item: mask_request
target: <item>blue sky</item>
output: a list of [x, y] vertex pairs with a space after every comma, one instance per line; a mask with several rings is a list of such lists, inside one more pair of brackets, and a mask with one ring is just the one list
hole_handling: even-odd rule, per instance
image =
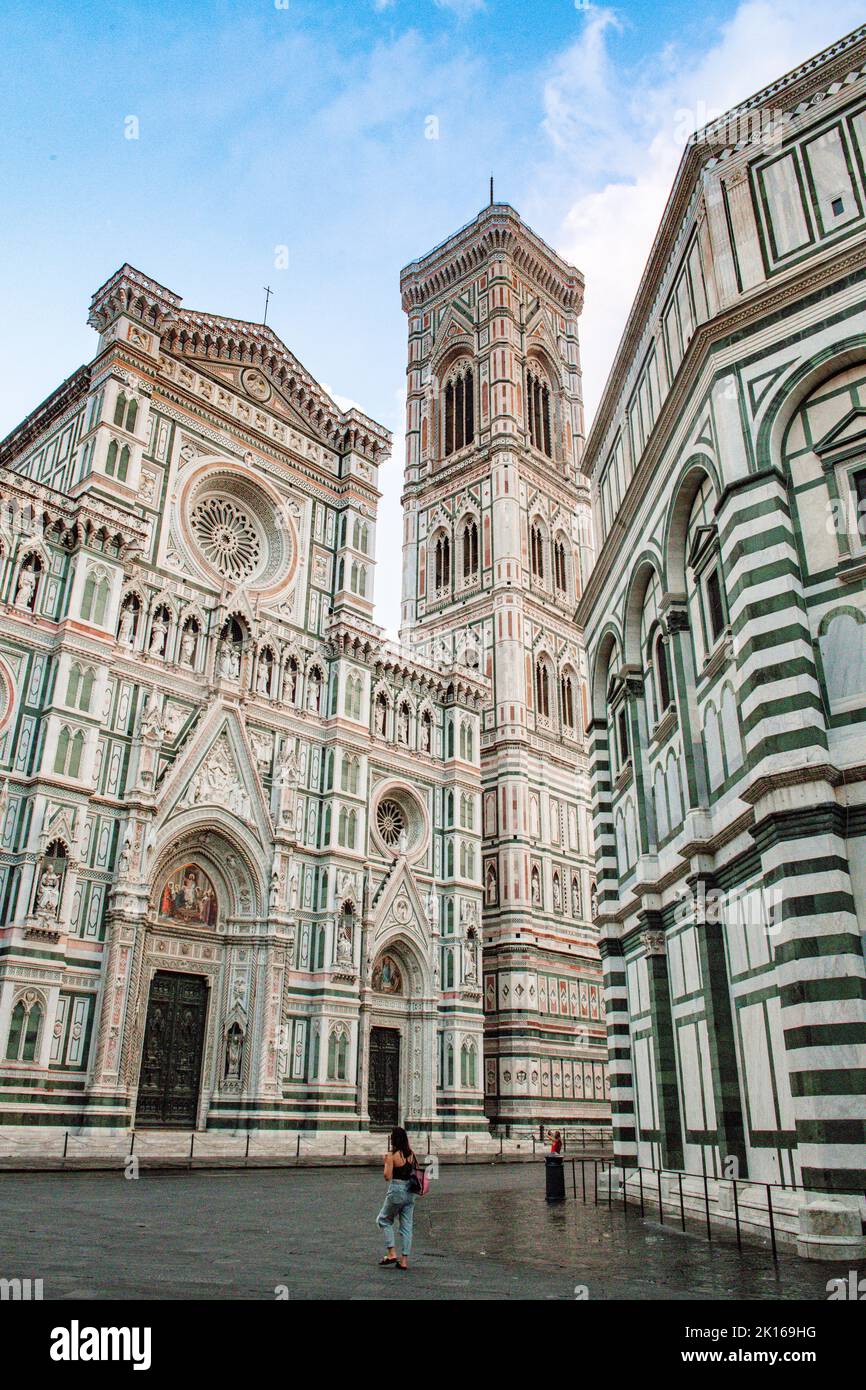
[[[851, 29], [862, 17], [862, 0], [725, 0], [708, 8], [679, 0], [600, 7], [553, 0], [263, 0], [49, 4], [0, 2], [4, 40], [0, 68], [0, 190], [0, 311], [7, 330], [0, 336], [0, 435], [11, 427], [93, 352], [95, 337], [85, 324], [89, 295], [125, 260], [179, 293], [188, 307], [260, 321], [266, 282], [275, 289], [268, 320], [305, 365], [341, 400], [351, 400], [395, 431], [397, 448], [384, 481], [378, 618], [391, 628], [397, 620], [398, 557], [384, 554], [399, 508], [405, 324], [399, 301], [399, 269], [471, 218], [486, 201], [489, 173], [495, 174], [497, 199], [509, 202], [588, 277], [582, 354], [590, 411], [597, 399], [688, 131]], [[288, 268], [276, 268], [275, 247], [288, 248]], [[138, 119], [138, 139], [126, 139], [130, 115]], [[425, 138], [431, 115], [438, 119], [438, 139]]]

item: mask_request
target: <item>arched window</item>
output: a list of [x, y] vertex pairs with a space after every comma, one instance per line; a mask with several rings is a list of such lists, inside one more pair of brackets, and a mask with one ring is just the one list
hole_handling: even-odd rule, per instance
[[527, 366], [525, 380], [527, 427], [530, 442], [534, 447], [552, 458], [552, 446], [549, 384], [544, 376], [533, 366]]
[[575, 728], [574, 703], [574, 680], [572, 674], [568, 671], [564, 671], [560, 680], [560, 699], [562, 720], [565, 727], [571, 730]]
[[553, 556], [554, 588], [562, 595], [567, 595], [568, 591], [567, 564], [565, 542], [558, 536], [554, 543]]
[[463, 577], [464, 583], [477, 581], [479, 569], [479, 547], [478, 526], [475, 518], [469, 518], [464, 524], [462, 534], [462, 555]]
[[473, 1042], [465, 1041], [461, 1049], [461, 1085], [467, 1088], [474, 1089], [476, 1085], [476, 1049]]
[[355, 720], [360, 720], [361, 708], [362, 684], [360, 675], [350, 675], [347, 679], [344, 697], [344, 711], [347, 716]]
[[82, 669], [76, 662], [70, 669], [66, 695], [66, 705], [77, 708], [89, 713], [94, 683], [94, 671], [90, 668]]
[[667, 646], [662, 632], [658, 631], [655, 638], [653, 655], [654, 659], [653, 663], [655, 673], [659, 704], [659, 717], [667, 710], [671, 703], [671, 691], [670, 676]]
[[330, 1032], [328, 1054], [328, 1079], [335, 1080], [347, 1080], [347, 1075], [349, 1039], [348, 1031], [344, 1025], [338, 1025]]
[[451, 550], [450, 539], [446, 532], [440, 530], [434, 539], [434, 581], [436, 594], [440, 595], [450, 592], [451, 580]]
[[81, 617], [84, 621], [90, 621], [97, 625], [102, 625], [105, 620], [106, 610], [110, 593], [110, 586], [107, 576], [101, 571], [91, 569], [88, 574], [83, 588], [80, 611]]
[[81, 761], [84, 748], [84, 735], [81, 729], [72, 734], [68, 727], [64, 726], [59, 734], [54, 763], [54, 773], [76, 779], [80, 774]]
[[532, 575], [543, 582], [545, 577], [545, 560], [544, 556], [545, 534], [541, 523], [537, 520], [532, 523], [530, 530], [530, 562]]
[[535, 670], [536, 700], [536, 711], [539, 716], [549, 719], [550, 713], [550, 689], [549, 674], [547, 664], [540, 658], [536, 663]]
[[114, 415], [114, 424], [132, 433], [135, 429], [137, 419], [138, 405], [134, 398], [128, 398], [124, 392], [120, 391], [117, 397]]
[[474, 744], [472, 727], [468, 720], [462, 720], [460, 730], [460, 755], [463, 760], [468, 762], [473, 760], [474, 752]]
[[116, 440], [112, 439], [109, 444], [106, 456], [105, 471], [108, 476], [115, 477], [120, 481], [127, 481], [130, 458], [130, 450], [128, 445], [120, 443]]
[[466, 363], [461, 363], [446, 383], [444, 393], [444, 431], [443, 452], [446, 457], [461, 449], [474, 440], [474, 378], [472, 368]]
[[17, 1061], [35, 1061], [43, 1019], [43, 1008], [36, 998], [25, 998], [18, 1001], [12, 1012], [6, 1052], [6, 1060]]

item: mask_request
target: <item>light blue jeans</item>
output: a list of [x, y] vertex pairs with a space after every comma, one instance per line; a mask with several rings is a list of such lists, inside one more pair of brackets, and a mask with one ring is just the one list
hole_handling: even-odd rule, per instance
[[394, 1217], [398, 1216], [402, 1255], [408, 1257], [412, 1245], [414, 1209], [416, 1194], [409, 1191], [408, 1180], [391, 1179], [382, 1208], [377, 1218], [377, 1224], [383, 1233], [386, 1251], [395, 1246]]

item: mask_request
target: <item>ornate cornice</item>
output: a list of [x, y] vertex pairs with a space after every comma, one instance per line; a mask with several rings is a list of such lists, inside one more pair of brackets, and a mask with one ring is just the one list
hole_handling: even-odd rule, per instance
[[73, 415], [87, 395], [90, 384], [90, 364], [84, 364], [73, 373], [33, 411], [0, 442], [0, 465], [5, 464], [10, 460], [27, 451], [36, 440], [54, 426], [59, 426], [65, 414]]
[[580, 271], [562, 258], [527, 226], [513, 208], [506, 204], [491, 204], [473, 220], [421, 258], [405, 266], [400, 277], [402, 304], [405, 311], [421, 307], [431, 299], [455, 286], [481, 269], [492, 256], [506, 254], [524, 276], [551, 298], [560, 308], [580, 314], [583, 304], [584, 278]]
[[700, 175], [704, 168], [714, 169], [734, 158], [748, 158], [752, 144], [766, 140], [766, 129], [756, 125], [756, 136], [727, 147], [720, 137], [731, 130], [744, 116], [772, 105], [771, 116], [787, 121], [798, 114], [803, 101], [811, 104], [831, 94], [829, 90], [855, 70], [866, 54], [866, 26], [862, 26], [718, 118], [693, 136], [684, 152], [612, 365], [585, 449], [585, 461], [601, 446], [616, 414], [619, 400], [648, 323], [653, 318], [656, 299], [672, 256], [680, 240], [685, 219], [700, 190]]
[[353, 407], [342, 412], [269, 326], [256, 323], [184, 309], [180, 297], [126, 263], [93, 295], [87, 323], [102, 333], [121, 313], [134, 319], [159, 334], [161, 350], [181, 358], [228, 362], [258, 368], [272, 377], [291, 404], [314, 432], [342, 455], [353, 450], [376, 464], [390, 454], [391, 432]]
[[79, 542], [89, 543], [98, 539], [116, 546], [119, 552], [128, 556], [144, 548], [147, 531], [145, 523], [128, 512], [90, 496], [72, 500], [67, 495], [47, 486], [4, 469], [0, 474], [0, 500], [15, 502], [25, 514], [31, 511], [41, 514], [44, 531], [54, 530], [55, 539], [71, 546]]

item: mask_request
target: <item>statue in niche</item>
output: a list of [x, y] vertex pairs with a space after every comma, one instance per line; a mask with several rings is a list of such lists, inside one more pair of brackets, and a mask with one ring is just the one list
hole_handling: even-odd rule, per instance
[[141, 717], [141, 731], [142, 737], [148, 740], [161, 740], [164, 731], [162, 718], [158, 703], [158, 698], [155, 691], [151, 691]]
[[562, 905], [560, 883], [559, 875], [555, 874], [553, 878], [553, 906], [555, 912], [560, 912]]
[[398, 737], [401, 744], [408, 745], [409, 741], [410, 725], [410, 715], [408, 707], [404, 705], [401, 708], [399, 716]]
[[187, 625], [184, 629], [181, 637], [180, 652], [181, 663], [190, 668], [194, 665], [196, 650], [196, 631], [191, 625]]
[[353, 943], [349, 917], [344, 914], [338, 933], [336, 958], [338, 964], [351, 966], [353, 962]]
[[239, 1023], [234, 1023], [229, 1030], [226, 1038], [225, 1081], [240, 1083], [243, 1051], [243, 1033]]
[[59, 908], [61, 879], [50, 862], [44, 868], [39, 885], [36, 902], [38, 915], [46, 917], [56, 917]]
[[125, 878], [129, 873], [131, 866], [131, 855], [132, 847], [128, 834], [124, 840], [118, 860], [117, 873], [119, 878]]
[[581, 913], [580, 891], [579, 880], [575, 877], [572, 881], [572, 913], [575, 918], [579, 917]]
[[15, 600], [15, 606], [32, 611], [34, 604], [38, 575], [38, 571], [33, 567], [26, 566], [21, 569]]
[[431, 753], [431, 722], [429, 717], [423, 717], [421, 723], [420, 746], [420, 751], [424, 753]]
[[477, 982], [476, 948], [476, 933], [474, 928], [470, 928], [466, 934], [463, 945], [463, 974], [464, 982], [473, 984]]
[[260, 661], [257, 674], [257, 693], [265, 697], [269, 697], [271, 688], [271, 667], [269, 662], [264, 659]]
[[135, 618], [135, 614], [132, 606], [126, 606], [121, 613], [118, 634], [118, 639], [121, 644], [128, 646], [132, 646], [134, 638]]
[[161, 659], [165, 654], [169, 625], [165, 617], [163, 609], [159, 609], [154, 617], [151, 630], [150, 649], [150, 654]]

